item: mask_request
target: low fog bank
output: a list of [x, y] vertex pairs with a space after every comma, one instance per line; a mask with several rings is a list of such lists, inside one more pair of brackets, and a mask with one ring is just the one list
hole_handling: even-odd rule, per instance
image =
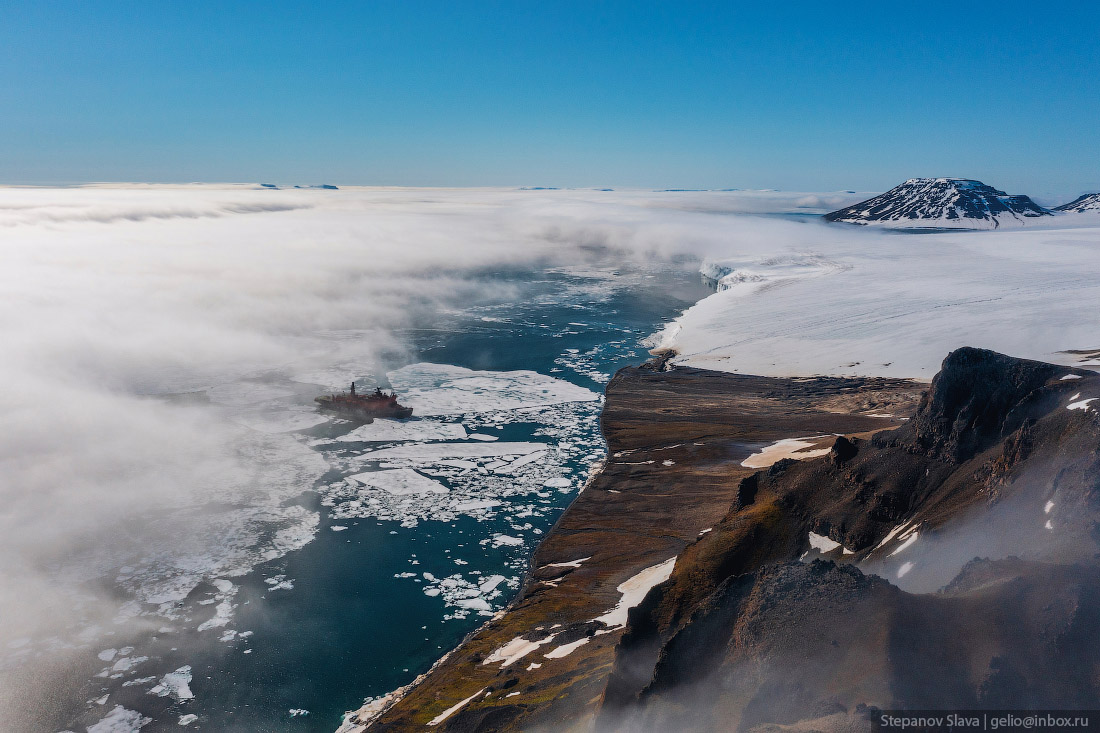
[[[0, 227], [5, 266], [0, 273], [0, 335], [6, 348], [0, 374], [7, 387], [0, 397], [0, 619], [0, 714], [19, 728], [41, 715], [42, 695], [64, 702], [65, 689], [49, 689], [69, 658], [81, 668], [99, 669], [96, 653], [142, 633], [180, 630], [179, 604], [203, 582], [237, 576], [310, 542], [319, 516], [292, 501], [327, 470], [320, 455], [284, 432], [313, 425], [309, 395], [372, 374], [401, 359], [407, 347], [400, 332], [472, 306], [517, 299], [516, 286], [492, 274], [511, 268], [613, 266], [634, 259], [696, 262], [769, 232], [786, 231], [786, 238], [767, 237], [770, 247], [792, 247], [802, 226], [730, 213], [779, 211], [808, 205], [801, 194], [378, 190], [322, 191], [192, 187], [0, 188]], [[251, 415], [248, 406], [275, 397], [285, 409], [276, 414]]]

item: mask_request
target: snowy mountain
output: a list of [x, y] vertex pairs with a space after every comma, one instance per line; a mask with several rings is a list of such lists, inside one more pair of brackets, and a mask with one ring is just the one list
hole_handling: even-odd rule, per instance
[[1051, 215], [1050, 211], [1036, 204], [1026, 195], [1011, 196], [979, 181], [953, 178], [913, 178], [877, 197], [824, 215], [826, 220], [866, 225], [872, 224], [895, 228], [960, 229], [979, 229], [996, 228], [1004, 224], [1021, 225], [1029, 219]]
[[1073, 201], [1054, 208], [1054, 211], [1065, 212], [1100, 212], [1100, 193], [1090, 193], [1081, 196]]

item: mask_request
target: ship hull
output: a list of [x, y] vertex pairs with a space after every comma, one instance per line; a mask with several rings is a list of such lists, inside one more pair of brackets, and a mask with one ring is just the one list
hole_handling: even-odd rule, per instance
[[321, 410], [353, 419], [369, 422], [376, 418], [403, 419], [411, 417], [414, 409], [395, 404], [385, 404], [375, 405], [334, 400], [331, 396], [316, 397], [316, 401]]

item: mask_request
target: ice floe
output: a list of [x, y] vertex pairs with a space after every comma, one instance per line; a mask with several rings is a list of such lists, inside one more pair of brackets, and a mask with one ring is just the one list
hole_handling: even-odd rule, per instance
[[[462, 514], [486, 521], [501, 514], [534, 517], [551, 512], [555, 501], [540, 491], [551, 480], [565, 494], [578, 482], [570, 477], [577, 462], [590, 462], [602, 456], [601, 443], [594, 429], [599, 411], [598, 402], [577, 402], [461, 416], [467, 430], [474, 432], [516, 423], [540, 425], [528, 441], [401, 442], [369, 451], [325, 450], [330, 464], [358, 480], [332, 482], [321, 487], [322, 502], [335, 520], [371, 517], [398, 521], [407, 528], [425, 520], [452, 521]], [[399, 469], [413, 470], [450, 491], [399, 495], [387, 491], [381, 478], [370, 477], [372, 473], [383, 473]], [[554, 442], [536, 442], [545, 438]], [[372, 485], [359, 484], [364, 479]]]
[[597, 401], [601, 397], [596, 393], [566, 381], [531, 371], [478, 371], [445, 364], [417, 363], [388, 373], [389, 382], [402, 394], [403, 402], [414, 408], [419, 416], [450, 415], [498, 411], [584, 401]]
[[470, 437], [461, 423], [413, 419], [405, 420], [376, 419], [374, 422], [362, 425], [334, 439], [343, 442], [376, 442], [409, 441], [464, 440]]
[[[423, 592], [428, 597], [441, 597], [449, 611], [444, 616], [444, 620], [459, 618], [465, 618], [472, 612], [482, 616], [492, 616], [494, 607], [504, 597], [505, 589], [512, 590], [518, 588], [519, 582], [518, 577], [514, 576], [510, 578], [497, 574], [482, 578], [481, 571], [471, 571], [468, 575], [461, 573], [454, 573], [446, 577], [440, 578], [429, 572], [422, 573], [424, 584]], [[415, 573], [399, 574], [399, 577], [414, 578]]]
[[547, 446], [541, 443], [525, 442], [502, 442], [489, 444], [479, 443], [448, 443], [404, 445], [364, 452], [359, 457], [365, 460], [410, 460], [418, 462], [429, 462], [443, 459], [496, 457], [509, 456], [528, 456], [546, 450]]
[[87, 728], [87, 733], [135, 733], [144, 726], [152, 722], [152, 718], [146, 717], [136, 711], [125, 708], [119, 704], [105, 717]]
[[428, 493], [446, 493], [450, 490], [446, 486], [435, 480], [422, 475], [413, 470], [402, 468], [356, 474], [348, 477], [347, 480], [362, 486], [380, 489], [394, 495], [402, 495]]
[[189, 686], [192, 679], [192, 673], [190, 665], [184, 665], [171, 672], [164, 675], [156, 686], [150, 689], [147, 693], [163, 697], [171, 697], [178, 701], [193, 699], [194, 695]]

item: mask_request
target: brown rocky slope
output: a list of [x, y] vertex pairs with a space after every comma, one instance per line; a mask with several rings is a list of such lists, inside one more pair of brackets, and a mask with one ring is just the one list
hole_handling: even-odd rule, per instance
[[[868, 708], [996, 705], [1074, 707], [1100, 692], [1099, 654], [1086, 630], [1100, 623], [1095, 567], [1100, 533], [1100, 427], [1090, 397], [1100, 395], [1100, 375], [962, 348], [949, 356], [909, 422], [918, 385], [897, 380], [769, 379], [687, 370], [623, 370], [609, 386], [603, 424], [610, 451], [608, 464], [571, 506], [537, 552], [521, 594], [505, 614], [486, 625], [387, 710], [353, 716], [344, 730], [513, 730], [592, 731], [803, 729], [851, 730], [865, 727]], [[807, 436], [790, 454], [801, 459], [823, 444], [829, 454], [816, 460], [780, 460], [759, 473], [751, 468], [776, 440]], [[609, 616], [636, 578], [665, 567], [661, 581], [618, 623]]]
[[[1100, 532], [1100, 423], [1087, 398], [1100, 395], [1100, 375], [963, 348], [948, 356], [912, 421], [867, 440], [838, 439], [828, 458], [803, 462], [781, 462], [741, 483], [736, 504], [721, 523], [682, 554], [671, 577], [631, 612], [601, 708], [599, 730], [746, 730], [777, 725], [810, 726], [821, 731], [858, 728], [866, 708], [1089, 707], [1100, 695], [1100, 641], [1090, 630], [1100, 626], [1100, 579], [1096, 571]], [[761, 543], [771, 555], [760, 563]]]

